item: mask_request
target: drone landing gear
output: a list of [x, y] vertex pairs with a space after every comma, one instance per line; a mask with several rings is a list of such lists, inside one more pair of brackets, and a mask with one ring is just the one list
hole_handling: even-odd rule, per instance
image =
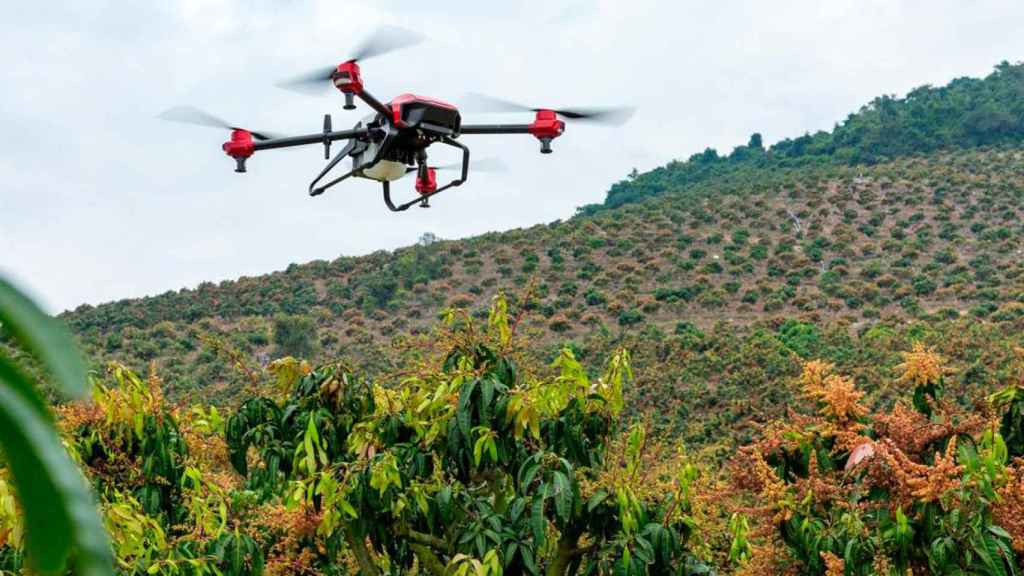
[[[460, 186], [468, 179], [469, 157], [470, 153], [467, 147], [448, 137], [442, 137], [441, 142], [454, 147], [461, 149], [463, 153], [461, 172], [460, 176], [447, 184], [427, 193], [421, 193], [420, 197], [396, 206], [393, 202], [390, 195], [390, 182], [386, 181], [382, 182], [384, 202], [391, 211], [395, 212], [404, 211], [416, 204], [423, 208], [429, 208], [429, 198], [438, 194], [450, 188]], [[421, 165], [420, 167], [421, 171], [425, 169], [426, 155], [424, 154], [418, 160]]]
[[320, 195], [328, 188], [354, 175], [356, 171], [356, 168], [332, 180], [321, 186], [316, 187], [317, 183], [344, 158], [348, 156], [354, 152], [358, 152], [357, 147], [366, 145], [356, 140], [350, 140], [335, 156], [312, 182], [309, 187], [309, 196], [315, 196]]

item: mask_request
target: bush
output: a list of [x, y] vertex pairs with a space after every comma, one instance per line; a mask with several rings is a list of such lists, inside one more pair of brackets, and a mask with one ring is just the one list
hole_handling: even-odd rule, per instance
[[585, 301], [589, 306], [599, 306], [607, 303], [607, 297], [601, 292], [593, 288], [589, 288], [584, 295]]
[[933, 280], [927, 276], [923, 275], [917, 275], [911, 283], [915, 293], [919, 296], [930, 295], [937, 289], [937, 286]]
[[294, 315], [292, 316], [277, 316], [273, 322], [273, 339], [276, 346], [275, 354], [280, 357], [289, 356], [304, 358], [312, 358], [317, 351], [316, 326], [312, 319], [305, 316]]
[[630, 326], [638, 324], [644, 320], [644, 316], [639, 310], [631, 309], [621, 311], [618, 317], [618, 323], [622, 326]]

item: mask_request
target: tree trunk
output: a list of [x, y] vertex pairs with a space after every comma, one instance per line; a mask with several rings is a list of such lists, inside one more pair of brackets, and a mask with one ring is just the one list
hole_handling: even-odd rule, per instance
[[435, 576], [444, 576], [445, 572], [445, 565], [441, 562], [437, 556], [428, 546], [421, 544], [414, 543], [409, 546], [415, 554], [419, 561], [420, 569], [426, 571]]
[[374, 563], [369, 551], [366, 546], [365, 539], [357, 537], [349, 527], [346, 527], [344, 532], [346, 541], [353, 553], [360, 567], [360, 574], [364, 576], [380, 576], [380, 571]]
[[562, 534], [559, 540], [555, 557], [548, 566], [545, 572], [545, 576], [567, 576], [566, 572], [575, 557], [578, 535], [568, 532]]

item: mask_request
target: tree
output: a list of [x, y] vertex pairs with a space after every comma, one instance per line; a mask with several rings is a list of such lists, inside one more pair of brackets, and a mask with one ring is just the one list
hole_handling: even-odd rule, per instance
[[314, 321], [309, 317], [297, 315], [287, 316], [282, 315], [274, 318], [273, 337], [276, 348], [277, 356], [291, 356], [303, 358], [313, 357], [318, 347], [315, 339], [316, 333], [316, 327]]
[[689, 490], [697, 471], [676, 456], [651, 462], [643, 426], [633, 426], [626, 435], [617, 435], [623, 388], [632, 375], [627, 351], [614, 353], [599, 380], [592, 381], [568, 348], [553, 363], [558, 375], [542, 379], [517, 367], [504, 299], [498, 296], [491, 311], [486, 335], [480, 335], [469, 317], [448, 313], [445, 339], [451, 344], [435, 369], [411, 370], [396, 388], [373, 384], [339, 363], [323, 366], [297, 379], [286, 398], [259, 397], [247, 401], [227, 423], [226, 435], [232, 463], [257, 493], [272, 494], [286, 487], [294, 504], [310, 507], [320, 520], [316, 533], [330, 543], [326, 549], [348, 547], [365, 575], [403, 572], [416, 564], [426, 574], [543, 574], [557, 576], [580, 573], [691, 574], [700, 567], [684, 546], [691, 529]]

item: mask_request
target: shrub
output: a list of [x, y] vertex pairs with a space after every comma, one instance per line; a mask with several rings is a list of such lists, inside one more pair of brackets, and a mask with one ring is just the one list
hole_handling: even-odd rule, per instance
[[639, 310], [631, 309], [625, 309], [618, 316], [618, 323], [622, 326], [630, 326], [638, 324], [644, 320], [644, 315]]
[[282, 315], [275, 318], [273, 322], [273, 340], [276, 346], [276, 356], [291, 356], [303, 358], [313, 357], [317, 351], [316, 326], [310, 317], [296, 315]]
[[937, 288], [937, 286], [933, 280], [927, 276], [923, 275], [916, 275], [912, 282], [912, 286], [915, 292], [918, 296], [931, 295]]
[[601, 292], [593, 288], [589, 288], [584, 295], [585, 301], [589, 306], [599, 306], [607, 303], [607, 297]]

